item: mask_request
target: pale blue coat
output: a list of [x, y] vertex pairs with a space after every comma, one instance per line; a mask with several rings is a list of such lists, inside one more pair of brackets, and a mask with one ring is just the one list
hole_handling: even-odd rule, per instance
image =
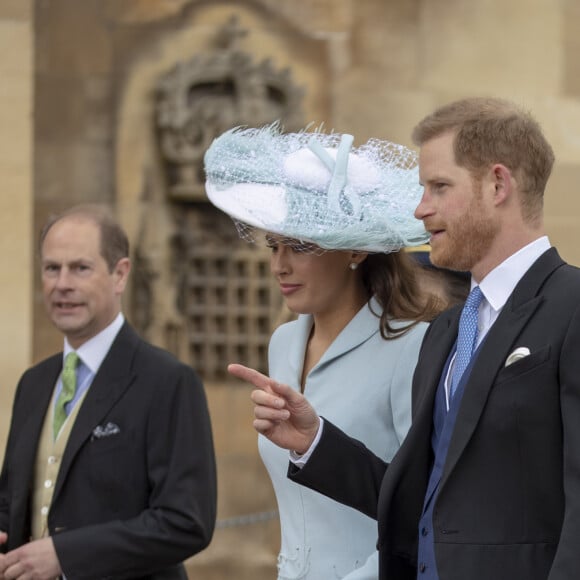
[[[421, 323], [400, 338], [387, 341], [380, 336], [379, 320], [366, 304], [343, 330], [308, 375], [304, 394], [320, 414], [363, 443], [384, 460], [389, 461], [401, 444], [411, 423], [411, 381], [421, 343], [427, 324]], [[377, 522], [359, 512], [342, 505], [287, 479], [289, 452], [279, 448], [260, 435], [258, 441], [260, 453], [271, 478], [277, 498], [281, 524], [281, 550], [278, 560], [279, 580], [331, 580], [335, 579], [374, 580], [378, 579], [378, 559], [376, 550]], [[269, 374], [273, 379], [291, 386], [299, 391], [305, 351], [313, 320], [311, 315], [301, 315], [297, 320], [280, 326], [271, 337], [269, 352]], [[382, 313], [379, 304], [373, 298], [371, 302], [374, 313]]]

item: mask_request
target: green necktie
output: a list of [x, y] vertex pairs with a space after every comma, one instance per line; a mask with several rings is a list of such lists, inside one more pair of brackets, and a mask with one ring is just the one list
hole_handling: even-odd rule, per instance
[[74, 397], [77, 384], [76, 369], [80, 360], [76, 352], [72, 351], [65, 357], [64, 365], [61, 376], [62, 389], [56, 402], [54, 413], [53, 426], [53, 430], [54, 440], [56, 440], [63, 424], [67, 416], [65, 409], [65, 404], [71, 401]]

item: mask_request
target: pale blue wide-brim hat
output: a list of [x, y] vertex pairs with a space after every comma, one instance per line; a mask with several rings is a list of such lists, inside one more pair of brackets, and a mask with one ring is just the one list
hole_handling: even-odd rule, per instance
[[312, 243], [326, 250], [355, 250], [369, 252], [389, 252], [426, 243], [429, 237], [422, 223], [412, 215], [422, 196], [422, 188], [419, 183], [416, 153], [402, 145], [374, 139], [357, 148], [352, 148], [353, 136], [345, 134], [314, 132], [282, 133], [277, 123], [259, 129], [251, 128], [231, 129], [215, 139], [205, 154], [206, 190], [208, 198], [215, 206], [229, 215], [235, 222], [292, 239]]

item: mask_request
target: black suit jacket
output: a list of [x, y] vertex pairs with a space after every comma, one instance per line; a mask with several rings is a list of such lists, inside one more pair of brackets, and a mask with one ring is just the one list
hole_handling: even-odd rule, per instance
[[[203, 385], [193, 370], [166, 352], [147, 344], [125, 323], [98, 371], [79, 411], [63, 456], [48, 518], [49, 529], [63, 570], [68, 580], [98, 578], [186, 578], [182, 561], [206, 547], [212, 537], [216, 512], [216, 473], [210, 422]], [[58, 354], [29, 369], [21, 379], [16, 392], [12, 419], [0, 482], [0, 528], [8, 533], [6, 552], [30, 540], [31, 499], [36, 453], [43, 423], [62, 364], [62, 354]], [[106, 437], [95, 436], [95, 428], [115, 424], [120, 432]]]
[[[440, 580], [572, 580], [580, 575], [580, 388], [580, 271], [564, 263], [553, 248], [541, 256], [520, 281], [484, 341], [468, 381], [460, 407], [434, 509], [434, 544]], [[325, 421], [322, 440], [302, 471], [290, 465], [289, 477], [378, 519], [381, 580], [416, 580], [418, 525], [433, 456], [431, 446], [434, 398], [443, 367], [456, 338], [460, 307], [442, 314], [430, 327], [425, 337], [413, 382], [413, 424], [404, 442], [389, 467], [358, 442]], [[516, 347], [528, 347], [530, 355], [505, 367], [508, 356]], [[360, 380], [361, 396], [364, 396], [364, 377]]]

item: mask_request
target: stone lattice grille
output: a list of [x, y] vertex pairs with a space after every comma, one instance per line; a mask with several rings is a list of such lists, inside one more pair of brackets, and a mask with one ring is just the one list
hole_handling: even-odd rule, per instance
[[239, 248], [191, 247], [187, 253], [188, 267], [184, 306], [187, 331], [187, 340], [191, 362], [204, 378], [218, 379], [226, 377], [227, 363], [240, 362], [266, 373], [268, 341], [280, 309], [280, 294], [273, 284], [269, 268], [269, 255], [264, 252], [247, 246]]

